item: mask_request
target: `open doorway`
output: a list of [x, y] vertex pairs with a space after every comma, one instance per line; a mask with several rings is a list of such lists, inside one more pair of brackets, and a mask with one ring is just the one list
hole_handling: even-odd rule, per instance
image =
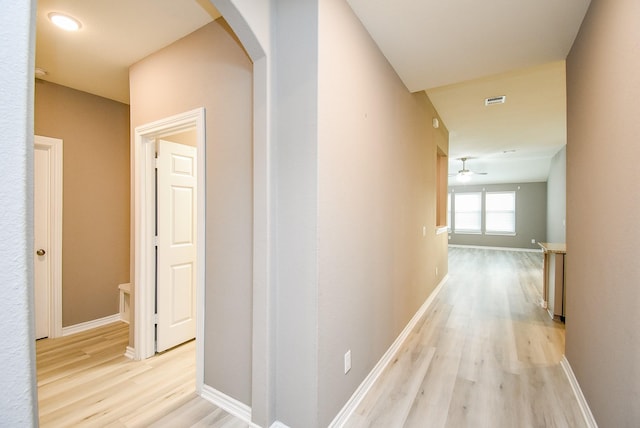
[[[203, 107], [194, 110], [136, 127], [134, 139], [134, 156], [135, 246], [135, 279], [134, 308], [135, 320], [134, 325], [135, 359], [145, 359], [170, 346], [162, 342], [159, 347], [156, 339], [166, 332], [162, 332], [164, 320], [168, 316], [167, 323], [186, 325], [185, 319], [192, 318], [194, 310], [197, 316], [194, 321], [196, 338], [201, 335], [203, 319], [203, 307], [197, 309], [196, 305], [202, 305], [203, 299], [194, 296], [204, 296], [204, 263], [197, 262], [204, 259], [204, 204], [196, 201], [204, 201], [205, 189], [204, 174], [197, 171], [204, 172], [205, 114]], [[174, 319], [162, 309], [166, 297], [161, 290], [156, 291], [156, 285], [163, 287], [168, 278], [160, 277], [162, 267], [158, 261], [163, 259], [161, 246], [172, 246], [160, 237], [163, 232], [158, 228], [163, 222], [164, 211], [156, 214], [156, 196], [163, 192], [160, 188], [162, 172], [158, 172], [158, 185], [156, 185], [156, 153], [159, 147], [174, 147], [161, 142], [172, 139], [174, 145], [181, 146], [176, 141], [195, 143], [196, 157], [181, 156], [185, 164], [176, 166], [183, 171], [189, 170], [196, 181], [194, 199], [182, 199], [182, 207], [188, 201], [195, 210], [191, 211], [189, 221], [194, 220], [195, 224], [187, 222], [186, 235], [192, 234], [189, 245], [179, 244], [183, 248], [195, 244], [195, 262], [180, 262], [181, 272], [187, 271], [187, 281], [195, 280], [195, 295], [187, 298], [173, 299], [169, 290], [168, 302], [182, 301], [181, 320]], [[197, 372], [201, 374], [203, 353], [201, 345], [197, 345]], [[188, 193], [193, 191], [193, 187], [180, 186], [180, 191]], [[167, 158], [167, 167], [173, 162]], [[166, 203], [172, 204], [170, 195]], [[159, 322], [156, 331], [156, 318]], [[172, 267], [166, 267], [170, 272]]]

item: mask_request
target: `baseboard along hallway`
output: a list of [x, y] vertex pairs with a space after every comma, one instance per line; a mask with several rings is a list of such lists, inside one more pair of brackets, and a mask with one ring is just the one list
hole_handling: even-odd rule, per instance
[[[564, 324], [553, 320], [539, 304], [542, 296], [542, 253], [502, 251], [475, 248], [449, 248], [449, 278], [392, 360], [341, 427], [436, 428], [588, 427], [562, 365], [565, 335]], [[198, 426], [248, 428], [247, 422], [236, 418], [195, 394], [195, 342], [190, 342], [145, 361], [133, 361], [124, 357], [129, 335], [127, 323], [119, 323], [56, 339], [44, 339], [37, 342], [37, 366], [40, 422], [42, 427], [94, 426], [175, 428]]]
[[509, 428], [516, 427], [585, 427], [585, 422], [570, 384], [560, 364], [564, 351], [565, 325], [552, 320], [539, 305], [542, 291], [542, 254], [538, 253], [466, 248], [449, 248], [449, 279], [397, 355], [392, 365], [388, 366], [346, 423], [345, 427], [448, 427], [452, 428], [473, 427]]

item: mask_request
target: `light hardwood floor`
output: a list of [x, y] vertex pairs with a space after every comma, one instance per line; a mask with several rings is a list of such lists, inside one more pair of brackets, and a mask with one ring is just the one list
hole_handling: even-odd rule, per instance
[[174, 410], [189, 406], [201, 399], [206, 404], [210, 413], [214, 415], [205, 420], [206, 426], [239, 427], [236, 419], [195, 395], [195, 340], [144, 361], [133, 361], [124, 357], [129, 335], [128, 324], [116, 323], [104, 327], [56, 339], [44, 339], [36, 342], [39, 416], [41, 427], [146, 427], [154, 423], [159, 427], [180, 427], [188, 425], [172, 423], [163, 425], [162, 419]]
[[564, 352], [564, 325], [552, 320], [538, 304], [541, 298], [542, 280], [542, 254], [536, 253], [460, 248], [449, 248], [449, 279], [423, 318], [407, 340], [391, 366], [387, 368], [349, 420], [347, 427], [480, 427], [504, 428], [521, 427], [584, 427], [585, 423], [568, 381], [559, 363]]
[[[535, 253], [449, 248], [449, 279], [425, 315], [347, 423], [346, 427], [512, 428], [561, 427], [582, 428], [585, 424], [570, 386], [559, 364], [564, 351], [564, 325], [551, 320], [538, 303], [541, 298], [542, 276], [542, 253]], [[128, 335], [126, 326], [116, 325], [99, 330], [98, 334], [83, 333], [54, 341], [39, 341], [37, 346], [40, 414], [42, 427], [65, 426], [152, 426], [156, 428], [206, 427], [243, 428], [247, 425], [194, 394], [195, 358], [193, 342], [144, 362], [133, 362], [122, 356]]]

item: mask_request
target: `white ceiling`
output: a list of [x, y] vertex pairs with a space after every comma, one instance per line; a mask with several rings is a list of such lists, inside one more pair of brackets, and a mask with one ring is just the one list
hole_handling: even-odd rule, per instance
[[[129, 103], [129, 85], [128, 68], [137, 61], [183, 37], [208, 23], [221, 15], [207, 0], [60, 0], [38, 0], [36, 28], [36, 66], [48, 72], [42, 79], [125, 103]], [[63, 12], [81, 21], [83, 27], [77, 32], [65, 32], [55, 27], [48, 19], [49, 12]]]
[[[470, 157], [466, 168], [488, 174], [474, 176], [470, 184], [516, 182], [546, 181], [552, 156], [566, 143], [566, 96], [564, 63], [591, 0], [485, 0], [481, 1], [467, 0], [347, 0], [382, 51], [410, 91], [426, 91], [450, 132], [449, 171], [455, 173], [463, 167], [458, 158]], [[506, 94], [506, 104], [484, 107], [484, 98]], [[452, 176], [449, 184], [457, 184]]]
[[[461, 169], [461, 157], [471, 158], [466, 165], [468, 169], [488, 173], [483, 176], [473, 176], [472, 184], [486, 183], [533, 182], [547, 181], [551, 159], [566, 143], [566, 112], [565, 61], [557, 61], [538, 66], [428, 90], [427, 93], [450, 131], [449, 172], [454, 173]], [[484, 102], [485, 98], [506, 95], [505, 103], [486, 106]]]
[[[473, 170], [487, 172], [487, 176], [474, 176], [473, 183], [545, 181], [548, 174], [550, 159], [566, 142], [565, 93], [564, 62], [591, 0], [485, 0], [481, 2], [469, 0], [347, 0], [382, 51], [410, 91], [426, 91], [450, 132], [450, 171], [455, 172], [462, 167], [458, 157], [473, 157], [466, 166]], [[43, 79], [122, 102], [129, 103], [128, 66], [220, 16], [207, 0], [38, 0], [36, 66], [49, 72]], [[54, 28], [47, 18], [50, 11], [66, 12], [83, 22], [83, 27], [78, 33], [65, 33]], [[507, 103], [484, 108], [484, 98], [506, 94]]]

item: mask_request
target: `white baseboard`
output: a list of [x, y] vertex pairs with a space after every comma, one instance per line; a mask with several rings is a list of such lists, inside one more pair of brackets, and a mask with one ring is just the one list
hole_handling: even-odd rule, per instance
[[448, 273], [440, 282], [426, 300], [386, 352], [367, 376], [358, 387], [344, 406], [329, 425], [329, 428], [336, 428], [343, 427], [357, 407], [361, 402], [388, 365], [392, 362], [395, 355], [399, 350], [404, 342], [415, 327], [449, 278]]
[[129, 346], [127, 346], [126, 349], [124, 356], [130, 359], [135, 360], [135, 350], [133, 347]]
[[578, 403], [588, 428], [598, 428], [597, 424], [594, 417], [582, 392], [576, 377], [566, 357], [564, 354], [560, 363], [568, 379]]
[[251, 408], [247, 405], [221, 392], [206, 384], [202, 386], [201, 397], [232, 415], [240, 419], [251, 426], [251, 427], [260, 428], [259, 426], [251, 422]]
[[449, 247], [460, 248], [486, 249], [489, 250], [507, 251], [526, 252], [532, 252], [541, 253], [542, 249], [525, 248], [505, 247], [484, 246], [470, 245], [452, 244], [448, 244]]
[[121, 321], [121, 317], [119, 313], [113, 315], [94, 320], [89, 321], [62, 328], [62, 336], [66, 336], [99, 327], [110, 324], [116, 322]]

